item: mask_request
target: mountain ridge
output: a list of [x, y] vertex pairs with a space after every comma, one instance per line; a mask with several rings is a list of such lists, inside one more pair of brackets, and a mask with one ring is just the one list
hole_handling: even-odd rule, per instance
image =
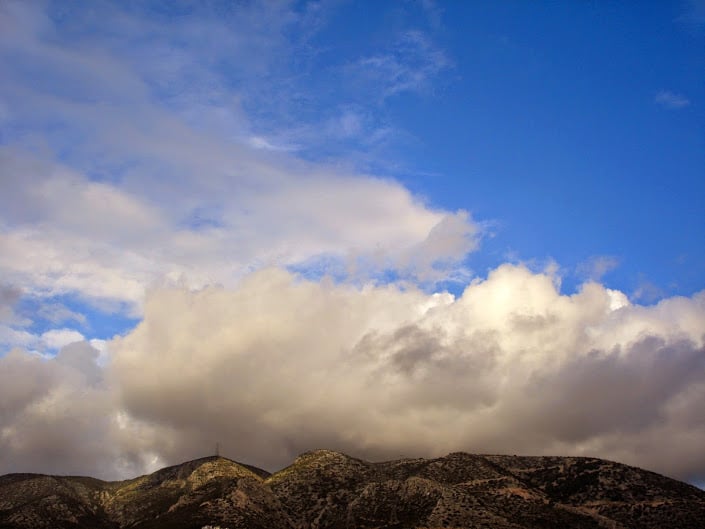
[[443, 457], [370, 462], [329, 450], [314, 450], [301, 454], [288, 466], [274, 473], [220, 456], [209, 456], [174, 465], [126, 481], [106, 481], [84, 476], [53, 476], [25, 473], [0, 476], [0, 529], [23, 529], [31, 527], [117, 529], [200, 529], [211, 525], [226, 528], [320, 529], [357, 528], [412, 529], [426, 527], [476, 527], [520, 529], [572, 527], [579, 528], [701, 528], [705, 526], [705, 492], [695, 487], [646, 470], [596, 458], [582, 457], [483, 455], [455, 452]]

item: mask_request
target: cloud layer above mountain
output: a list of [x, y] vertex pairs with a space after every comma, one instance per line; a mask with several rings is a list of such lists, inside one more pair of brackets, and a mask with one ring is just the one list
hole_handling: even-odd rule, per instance
[[97, 367], [98, 353], [86, 343], [67, 346], [51, 361], [18, 350], [0, 360], [0, 400], [3, 404], [1, 471], [24, 470], [75, 472], [115, 477], [210, 453], [217, 441], [228, 456], [276, 470], [301, 451], [324, 446], [368, 458], [438, 455], [457, 450], [496, 453], [595, 455], [627, 462], [689, 480], [705, 477], [702, 447], [705, 442], [705, 354], [702, 331], [705, 318], [705, 295], [667, 299], [652, 307], [631, 305], [623, 294], [588, 282], [573, 296], [560, 295], [551, 272], [537, 273], [520, 266], [504, 265], [468, 287], [460, 298], [391, 286], [362, 287], [306, 281], [280, 269], [266, 269], [246, 277], [236, 288], [210, 287], [197, 291], [179, 288], [155, 289], [148, 294], [143, 320], [132, 333], [110, 342], [107, 366]]

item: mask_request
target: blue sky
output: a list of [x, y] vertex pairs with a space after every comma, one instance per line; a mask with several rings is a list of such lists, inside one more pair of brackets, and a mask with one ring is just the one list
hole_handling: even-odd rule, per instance
[[[137, 76], [110, 90], [112, 72], [95, 72], [90, 84], [82, 82], [88, 62], [62, 68], [41, 63], [52, 60], [8, 40], [4, 55], [12, 75], [5, 82], [3, 145], [51, 152], [54, 160], [83, 171], [91, 181], [119, 181], [131, 168], [166, 162], [126, 151], [110, 153], [103, 139], [92, 141], [90, 119], [81, 122], [55, 109], [33, 114], [31, 98], [22, 94], [22, 82], [33, 86], [36, 95], [127, 106], [145, 104], [129, 89], [142, 90], [147, 103], [186, 122], [195, 132], [207, 128], [220, 138], [237, 138], [264, 151], [282, 151], [300, 159], [339, 166], [398, 182], [431, 208], [450, 211], [467, 210], [482, 227], [481, 250], [464, 257], [465, 280], [442, 283], [454, 293], [462, 292], [468, 276], [482, 276], [503, 262], [524, 262], [540, 267], [552, 259], [560, 269], [563, 291], [573, 293], [585, 279], [597, 278], [644, 304], [672, 295], [689, 295], [703, 288], [705, 275], [705, 202], [703, 108], [702, 6], [685, 2], [619, 5], [496, 3], [378, 3], [326, 2], [235, 6], [227, 3], [134, 6], [124, 10], [113, 4], [44, 4], [44, 16], [37, 36], [80, 55], [81, 46], [90, 46], [97, 63], [104, 53]], [[135, 322], [118, 312], [95, 312], [90, 304], [80, 309], [95, 321], [94, 337], [108, 338]], [[216, 223], [207, 200], [182, 222], [205, 226]], [[116, 18], [112, 29], [101, 23], [104, 16]], [[119, 316], [112, 326], [105, 316]], [[218, 27], [209, 35], [208, 24]]]
[[[449, 358], [482, 335], [485, 365], [494, 365], [493, 377], [515, 389], [547, 375], [544, 369], [576, 369], [588, 349], [604, 352], [603, 365], [586, 370], [602, 380], [614, 371], [623, 383], [640, 373], [645, 381], [666, 354], [670, 378], [654, 381], [623, 401], [652, 410], [648, 421], [626, 432], [610, 423], [582, 433], [545, 425], [524, 447], [506, 446], [509, 451], [559, 450], [629, 459], [637, 439], [650, 441], [638, 463], [691, 480], [705, 477], [705, 463], [695, 448], [677, 461], [656, 447], [680, 424], [685, 439], [701, 439], [704, 374], [694, 355], [705, 336], [705, 53], [705, 7], [700, 1], [595, 3], [398, 1], [394, 2], [281, 2], [4, 2], [0, 8], [0, 350], [6, 373], [26, 369], [55, 389], [97, 364], [106, 376], [100, 395], [118, 407], [100, 413], [118, 421], [100, 431], [115, 452], [96, 454], [119, 474], [192, 455], [202, 439], [192, 431], [169, 453], [156, 449], [157, 424], [197, 430], [195, 418], [167, 418], [129, 393], [167, 395], [168, 388], [134, 386], [127, 373], [139, 365], [148, 373], [159, 349], [168, 365], [182, 368], [196, 357], [212, 369], [238, 363], [224, 352], [243, 348], [221, 333], [235, 323], [221, 322], [208, 340], [200, 332], [236, 308], [246, 290], [269, 292], [277, 284], [288, 313], [273, 311], [266, 333], [257, 320], [233, 333], [286, 342], [293, 316], [302, 312], [300, 327], [317, 324], [301, 306], [300, 288], [316, 290], [306, 299], [331, 317], [349, 305], [356, 333], [340, 317], [329, 324], [348, 340], [329, 345], [336, 351], [370, 351], [347, 377], [358, 381], [388, 360], [398, 369], [393, 386], [406, 376], [438, 385]], [[404, 444], [396, 438], [363, 439], [339, 432], [322, 432], [314, 440], [380, 457]], [[307, 448], [313, 439], [294, 440], [286, 425], [270, 423], [276, 458], [252, 448], [244, 455], [271, 466], [287, 460], [288, 451]], [[468, 424], [481, 420], [460, 404], [478, 399], [495, 410], [486, 417], [514, 417], [522, 399], [505, 401], [465, 394], [458, 380], [458, 392], [443, 405], [464, 410]], [[445, 430], [445, 448], [483, 450], [495, 442]], [[566, 387], [532, 400], [538, 425], [554, 401], [579, 397]], [[323, 352], [304, 354], [292, 345], [287, 358], [326, 365], [333, 360]], [[139, 428], [143, 445], [128, 447], [115, 430]], [[155, 333], [182, 333], [183, 346], [152, 342]], [[529, 350], [533, 359], [523, 374], [502, 364], [512, 358], [521, 366]], [[262, 365], [276, 364], [274, 350], [262, 346]], [[409, 353], [406, 335], [431, 348]], [[199, 303], [212, 322], [188, 316]], [[487, 295], [488, 315], [472, 309]], [[427, 456], [434, 450], [423, 444], [408, 449]], [[488, 346], [501, 333], [510, 333], [511, 341]], [[403, 402], [424, 405], [430, 402], [414, 395]], [[667, 407], [670, 429], [658, 430]], [[228, 431], [210, 434], [234, 439], [241, 434]], [[255, 314], [270, 301], [263, 298], [251, 309]], [[416, 436], [415, 423], [397, 428]], [[213, 306], [200, 299], [213, 289]], [[370, 395], [372, 407], [388, 395]], [[442, 328], [445, 338], [426, 335]]]
[[[525, 2], [487, 3], [450, 2], [436, 9], [444, 24], [436, 27], [416, 9], [369, 16], [353, 4], [342, 10], [319, 42], [336, 35], [346, 52], [366, 55], [389, 43], [389, 29], [406, 23], [425, 28], [443, 61], [419, 87], [393, 95], [369, 111], [373, 122], [390, 126], [404, 135], [385, 152], [400, 169], [381, 166], [410, 188], [442, 207], [468, 209], [479, 219], [493, 222], [493, 237], [469, 261], [479, 274], [507, 259], [554, 259], [565, 269], [566, 289], [571, 290], [581, 278], [580, 266], [598, 256], [607, 256], [618, 263], [606, 279], [607, 283], [632, 294], [645, 285], [653, 286], [650, 302], [660, 295], [692, 293], [702, 288], [705, 258], [703, 216], [705, 195], [702, 94], [703, 77], [702, 28], [686, 16], [688, 4], [668, 3], [604, 5], [575, 3], [534, 5]], [[370, 95], [342, 91], [334, 99], [358, 103]]]

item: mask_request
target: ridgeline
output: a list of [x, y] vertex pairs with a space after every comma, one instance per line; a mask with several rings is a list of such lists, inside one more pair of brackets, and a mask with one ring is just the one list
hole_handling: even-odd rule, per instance
[[405, 459], [374, 464], [331, 451], [318, 450], [300, 455], [292, 465], [274, 474], [218, 456], [194, 460], [127, 481], [108, 482], [86, 477], [49, 476], [34, 474], [11, 474], [0, 477], [0, 529], [123, 529], [199, 529], [210, 527], [234, 529], [413, 529], [420, 528], [559, 529], [567, 528], [702, 529], [705, 525], [705, 492], [695, 487], [645, 470], [594, 458], [501, 456], [454, 453], [438, 459]]

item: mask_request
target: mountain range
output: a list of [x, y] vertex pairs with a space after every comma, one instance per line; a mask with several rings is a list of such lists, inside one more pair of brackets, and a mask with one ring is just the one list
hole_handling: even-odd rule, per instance
[[538, 457], [453, 453], [437, 459], [405, 459], [373, 463], [328, 450], [318, 450], [302, 454], [289, 466], [273, 474], [220, 456], [207, 457], [172, 466], [131, 480], [108, 482], [88, 477], [53, 476], [36, 474], [10, 474], [0, 477], [0, 529], [50, 528], [55, 529], [215, 529], [328, 529], [371, 528], [384, 529], [451, 528], [524, 529], [581, 528], [698, 529], [705, 528], [705, 490], [642, 469], [594, 458], [566, 457]]

